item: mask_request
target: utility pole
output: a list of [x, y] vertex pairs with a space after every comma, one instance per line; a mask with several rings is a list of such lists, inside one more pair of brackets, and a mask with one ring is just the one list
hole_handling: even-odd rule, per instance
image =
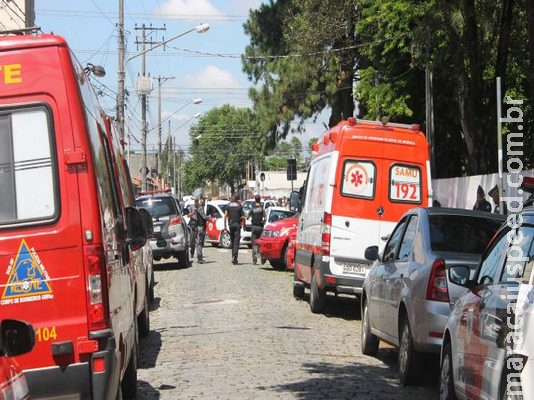
[[[170, 183], [171, 179], [170, 168], [170, 159], [173, 147], [173, 139], [171, 135], [171, 122], [169, 119], [168, 124], [168, 130], [167, 151], [167, 164], [165, 174]], [[174, 186], [174, 181], [172, 183]]]
[[125, 91], [125, 83], [124, 60], [125, 39], [124, 36], [124, 0], [119, 0], [119, 12], [117, 29], [118, 27], [118, 83], [117, 106], [116, 114], [119, 130], [119, 135], [121, 142], [124, 140], [124, 129]]
[[161, 85], [165, 82], [170, 79], [175, 79], [175, 77], [165, 77], [159, 76], [154, 78], [158, 80], [158, 148], [156, 162], [156, 169], [160, 175], [159, 163], [160, 164], [162, 149], [162, 142], [161, 138], [162, 138], [161, 115]]
[[430, 150], [430, 156], [431, 172], [434, 172], [435, 166], [435, 150], [434, 127], [433, 99], [433, 80], [430, 57], [430, 52], [427, 46], [427, 60], [425, 68], [425, 97], [426, 119], [426, 130], [427, 140], [429, 144]]
[[[150, 93], [151, 88], [147, 88], [145, 85], [147, 84], [146, 79], [146, 44], [155, 44], [159, 42], [146, 41], [146, 30], [150, 31], [165, 30], [166, 28], [162, 28], [146, 27], [144, 22], [140, 28], [136, 26], [135, 29], [142, 31], [142, 41], [136, 41], [136, 44], [142, 44], [142, 49], [141, 54], [142, 58], [141, 79], [140, 84], [138, 81], [138, 90], [141, 94], [142, 110], [142, 137], [141, 141], [142, 151], [142, 161], [143, 179], [143, 186], [144, 190], [148, 190], [146, 178], [149, 172], [150, 172], [147, 165], [147, 152], [146, 145], [148, 129], [147, 128], [147, 120], [146, 116], [147, 106], [147, 93]], [[145, 86], [139, 90], [141, 85]], [[149, 82], [148, 86], [150, 86]]]

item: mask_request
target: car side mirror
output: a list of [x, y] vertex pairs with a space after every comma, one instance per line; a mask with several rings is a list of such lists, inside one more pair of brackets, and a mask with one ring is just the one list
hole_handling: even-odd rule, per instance
[[151, 237], [153, 234], [153, 219], [150, 213], [144, 208], [140, 208], [138, 209], [142, 216], [143, 216], [147, 232], [147, 237]]
[[35, 342], [35, 333], [32, 325], [26, 322], [16, 320], [6, 319], [1, 322], [0, 329], [0, 352], [5, 356], [11, 357], [20, 355], [28, 352], [33, 349]]
[[370, 261], [374, 261], [378, 260], [379, 256], [378, 250], [378, 246], [374, 245], [376, 246], [370, 246], [366, 248], [364, 255], [365, 259], [369, 260]]
[[128, 245], [133, 252], [139, 249], [144, 246], [147, 240], [147, 229], [144, 218], [140, 211], [134, 207], [130, 206], [126, 208], [127, 241]]
[[449, 280], [450, 282], [463, 287], [470, 287], [470, 268], [464, 265], [458, 265], [450, 268], [448, 272], [449, 276]]

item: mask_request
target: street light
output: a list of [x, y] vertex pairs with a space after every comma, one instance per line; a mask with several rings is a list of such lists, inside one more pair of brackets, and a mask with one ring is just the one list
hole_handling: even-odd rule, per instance
[[[122, 141], [124, 137], [124, 117], [125, 101], [124, 90], [125, 70], [126, 64], [132, 60], [166, 44], [174, 40], [194, 31], [198, 33], [203, 33], [209, 30], [209, 25], [205, 23], [201, 23], [193, 28], [176, 35], [164, 41], [159, 43], [152, 47], [144, 50], [127, 59], [125, 62], [122, 62], [123, 58], [119, 56], [119, 75], [117, 103], [118, 103], [118, 116], [120, 137]], [[147, 170], [146, 149], [146, 139], [147, 131], [145, 115], [146, 111], [146, 95], [142, 95], [143, 101], [143, 123], [142, 130], [143, 128], [142, 136], [143, 158], [143, 170]], [[142, 75], [144, 76], [144, 59], [143, 57], [143, 71]], [[143, 47], [145, 42], [143, 40]]]
[[[200, 98], [194, 98], [196, 99], [192, 99], [191, 102], [186, 103], [174, 112], [166, 117], [160, 122], [163, 123], [170, 119], [173, 116], [186, 107], [191, 104], [199, 104], [203, 102], [204, 101]], [[147, 131], [147, 133], [153, 132], [152, 131], [157, 128], [157, 126], [156, 126], [154, 127]]]
[[164, 45], [174, 40], [194, 31], [198, 33], [203, 33], [209, 31], [209, 24], [205, 23], [201, 23], [194, 28], [188, 30], [172, 37], [171, 38], [159, 43], [154, 46], [139, 53], [131, 57], [126, 60], [125, 65], [130, 61], [135, 58], [155, 49]]

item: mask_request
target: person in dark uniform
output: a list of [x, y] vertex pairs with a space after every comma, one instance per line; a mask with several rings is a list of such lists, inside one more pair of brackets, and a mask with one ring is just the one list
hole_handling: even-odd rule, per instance
[[250, 212], [251, 218], [251, 228], [252, 250], [252, 256], [253, 264], [256, 265], [257, 263], [257, 256], [259, 252], [258, 246], [256, 243], [257, 239], [261, 236], [265, 222], [265, 212], [261, 203], [261, 199], [260, 195], [255, 195], [255, 204]]
[[194, 206], [190, 206], [188, 216], [190, 218], [189, 225], [191, 231], [190, 250], [191, 257], [194, 257], [195, 251], [196, 249], [198, 263], [201, 264], [205, 263], [203, 256], [203, 249], [206, 232], [205, 224], [206, 225], [207, 218], [205, 214], [205, 198], [201, 195], [200, 198], [196, 198]]
[[479, 185], [477, 189], [477, 200], [474, 206], [473, 205], [473, 210], [477, 210], [482, 211], [491, 212], [492, 210], [491, 204], [487, 201], [485, 197], [485, 193], [482, 187]]
[[232, 252], [232, 262], [234, 265], [238, 263], [238, 254], [240, 239], [240, 233], [242, 222], [245, 218], [243, 209], [241, 205], [237, 202], [237, 195], [233, 194], [231, 202], [227, 206], [225, 213], [224, 222], [225, 229], [229, 229], [230, 236], [232, 245], [231, 244]]

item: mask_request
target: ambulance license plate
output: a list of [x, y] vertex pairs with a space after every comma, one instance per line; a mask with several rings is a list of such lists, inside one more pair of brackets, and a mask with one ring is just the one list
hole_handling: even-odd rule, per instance
[[346, 274], [365, 274], [366, 271], [364, 266], [350, 263], [344, 263], [342, 264], [343, 268], [343, 273]]

